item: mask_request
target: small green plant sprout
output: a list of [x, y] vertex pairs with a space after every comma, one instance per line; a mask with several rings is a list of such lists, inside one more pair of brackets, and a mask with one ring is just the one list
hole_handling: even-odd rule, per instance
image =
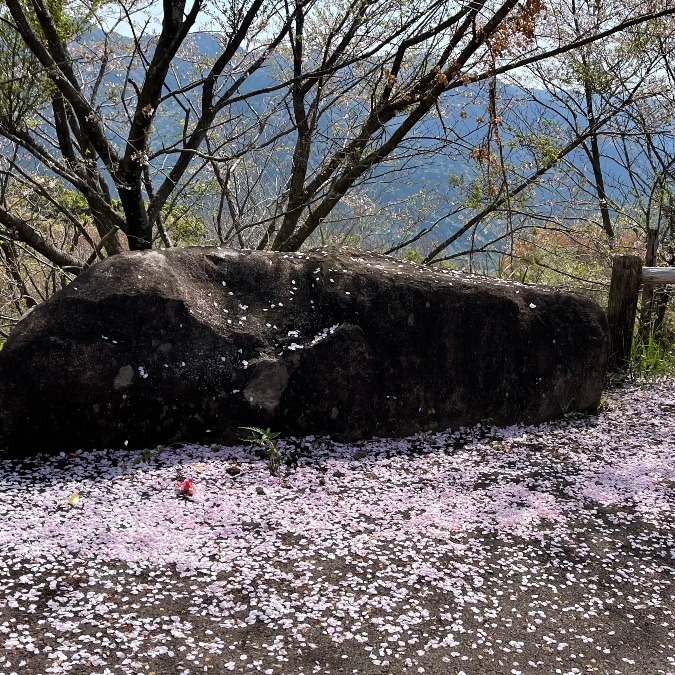
[[281, 434], [273, 432], [269, 429], [264, 429], [256, 427], [246, 427], [239, 427], [250, 432], [249, 437], [242, 440], [261, 446], [267, 452], [267, 465], [272, 476], [277, 476], [281, 465], [282, 456], [275, 439]]
[[143, 450], [141, 455], [137, 456], [133, 459], [133, 464], [136, 465], [149, 462], [153, 456], [153, 451], [147, 449]]
[[429, 432], [434, 431], [438, 429], [438, 422], [433, 419], [433, 416], [435, 416], [436, 412], [434, 408], [427, 408], [426, 413], [427, 417], [430, 418], [427, 422], [421, 429], [425, 432]]
[[647, 340], [642, 342], [638, 340], [633, 340], [630, 368], [634, 379], [657, 379], [675, 372], [675, 350], [671, 345], [665, 346], [650, 333]]
[[152, 458], [157, 456], [166, 449], [163, 445], [158, 445], [155, 450], [149, 449], [143, 450], [141, 456], [136, 456], [133, 460], [133, 464], [136, 465], [149, 462]]
[[564, 416], [569, 414], [575, 410], [575, 400], [576, 399], [572, 398], [567, 401], [563, 402], [560, 407], [561, 413]]

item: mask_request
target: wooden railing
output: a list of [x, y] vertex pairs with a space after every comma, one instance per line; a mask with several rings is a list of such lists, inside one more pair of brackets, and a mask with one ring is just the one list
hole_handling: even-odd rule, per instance
[[642, 283], [644, 284], [648, 283], [653, 284], [675, 284], [675, 267], [642, 267]]
[[614, 370], [626, 367], [630, 358], [640, 287], [644, 284], [658, 285], [675, 284], [675, 267], [643, 267], [641, 257], [630, 255], [623, 255], [614, 257], [607, 312], [611, 339], [610, 361], [609, 367]]

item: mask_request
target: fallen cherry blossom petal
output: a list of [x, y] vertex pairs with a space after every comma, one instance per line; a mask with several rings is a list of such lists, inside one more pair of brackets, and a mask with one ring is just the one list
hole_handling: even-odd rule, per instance
[[[313, 438], [278, 441], [294, 468], [274, 477], [252, 447], [169, 447], [138, 465], [129, 450], [81, 452], [76, 463], [60, 457], [0, 462], [0, 675], [82, 673], [94, 675], [260, 672], [284, 675], [406, 673], [482, 675], [486, 673], [672, 675], [675, 669], [675, 380], [611, 390], [599, 416], [573, 416], [536, 427], [478, 428], [346, 445]], [[199, 491], [188, 477], [177, 482], [179, 500], [166, 487], [201, 465]], [[63, 508], [69, 497], [85, 493], [77, 508]], [[244, 467], [234, 481], [227, 469]]]

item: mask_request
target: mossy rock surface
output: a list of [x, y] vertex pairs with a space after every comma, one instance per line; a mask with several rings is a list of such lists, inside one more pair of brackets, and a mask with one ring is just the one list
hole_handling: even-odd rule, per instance
[[0, 445], [14, 454], [97, 447], [147, 447], [181, 441], [216, 443], [238, 440], [241, 426], [267, 427], [287, 435], [328, 435], [345, 441], [377, 436], [402, 437], [421, 430], [455, 428], [490, 419], [496, 424], [539, 423], [573, 409], [592, 409], [601, 399], [609, 337], [604, 312], [592, 301], [574, 294], [434, 270], [384, 256], [341, 249], [294, 254], [195, 247], [123, 254], [100, 262], [18, 324], [0, 354]]

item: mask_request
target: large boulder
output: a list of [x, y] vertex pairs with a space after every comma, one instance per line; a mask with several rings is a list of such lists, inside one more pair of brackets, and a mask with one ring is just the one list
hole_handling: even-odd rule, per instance
[[603, 311], [594, 302], [577, 295], [425, 268], [380, 255], [344, 250], [321, 250], [309, 253], [239, 252], [227, 249], [197, 247], [116, 255], [94, 266], [19, 323], [0, 353], [0, 445], [14, 454], [97, 447], [142, 447], [173, 442], [224, 442], [238, 439], [241, 425], [268, 427], [289, 435], [329, 435], [342, 440], [410, 435], [421, 430], [455, 428], [490, 418], [497, 424], [540, 423], [571, 409], [593, 409], [600, 399], [608, 347], [608, 332]]

